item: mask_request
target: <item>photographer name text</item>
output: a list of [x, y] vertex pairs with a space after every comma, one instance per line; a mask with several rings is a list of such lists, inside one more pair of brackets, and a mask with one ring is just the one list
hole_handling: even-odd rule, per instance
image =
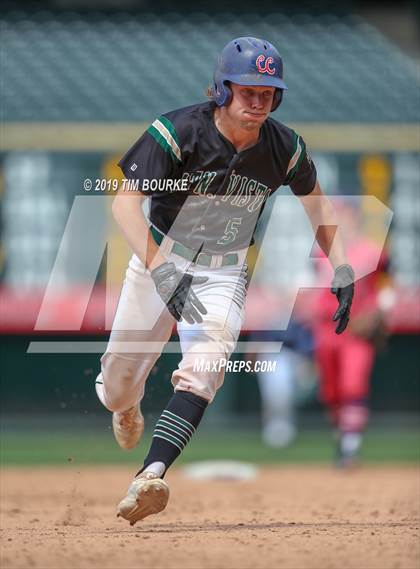
[[148, 191], [157, 192], [170, 191], [168, 192], [181, 191], [188, 191], [188, 181], [186, 178], [180, 179], [143, 179], [141, 183], [138, 179], [115, 179], [100, 178], [94, 179], [86, 178], [83, 182], [83, 189], [88, 192], [92, 191], [97, 192], [115, 192], [119, 190], [125, 192]]

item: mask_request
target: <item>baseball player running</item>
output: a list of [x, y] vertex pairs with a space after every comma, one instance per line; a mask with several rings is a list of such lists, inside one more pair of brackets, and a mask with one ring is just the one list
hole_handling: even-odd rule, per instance
[[[174, 393], [156, 424], [149, 451], [116, 512], [132, 524], [164, 509], [169, 499], [169, 489], [164, 477], [168, 469], [189, 442], [224, 379], [224, 365], [234, 350], [243, 320], [246, 291], [246, 253], [253, 240], [254, 230], [267, 198], [281, 185], [288, 185], [301, 201], [314, 227], [319, 245], [329, 257], [335, 271], [333, 286], [339, 304], [333, 318], [337, 323], [336, 333], [341, 333], [347, 326], [353, 293], [354, 276], [339, 239], [334, 239], [335, 228], [330, 224], [331, 207], [327, 199], [310, 199], [322, 196], [314, 165], [308, 155], [302, 138], [292, 130], [268, 116], [280, 105], [285, 88], [282, 60], [277, 50], [267, 41], [250, 37], [241, 37], [227, 43], [218, 59], [209, 101], [166, 113], [155, 120], [119, 163], [126, 178], [139, 181], [139, 191], [132, 192], [119, 191], [113, 203], [113, 214], [134, 253], [129, 264], [107, 349], [101, 360], [101, 371], [96, 381], [97, 394], [102, 403], [112, 412], [115, 437], [122, 448], [131, 449], [137, 444], [143, 432], [144, 421], [139, 408], [148, 376], [169, 338], [176, 321], [183, 356], [172, 376]], [[147, 199], [149, 207], [148, 220], [142, 207]], [[197, 370], [197, 361], [204, 365]]]

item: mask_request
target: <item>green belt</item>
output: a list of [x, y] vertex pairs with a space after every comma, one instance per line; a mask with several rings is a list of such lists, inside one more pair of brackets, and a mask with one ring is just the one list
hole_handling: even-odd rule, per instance
[[[170, 252], [178, 255], [186, 259], [195, 263], [195, 264], [210, 267], [213, 255], [202, 253], [197, 254], [196, 252], [180, 243], [175, 241]], [[221, 266], [232, 266], [238, 264], [239, 257], [237, 253], [228, 253], [223, 255], [223, 257]], [[165, 235], [152, 226], [150, 226], [151, 232], [157, 244], [160, 245]]]

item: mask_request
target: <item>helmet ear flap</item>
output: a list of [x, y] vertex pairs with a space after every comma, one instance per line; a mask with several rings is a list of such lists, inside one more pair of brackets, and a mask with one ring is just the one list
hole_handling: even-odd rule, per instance
[[233, 95], [230, 86], [230, 82], [228, 81], [224, 81], [223, 84], [224, 89], [225, 93], [225, 100], [223, 104], [226, 106], [230, 104]]
[[219, 106], [226, 106], [231, 102], [232, 98], [232, 92], [229, 85], [229, 81], [219, 82], [215, 81], [213, 89], [215, 103]]
[[273, 99], [272, 107], [271, 108], [271, 112], [275, 111], [279, 106], [282, 100], [283, 94], [283, 89], [278, 89], [278, 87], [275, 91]]

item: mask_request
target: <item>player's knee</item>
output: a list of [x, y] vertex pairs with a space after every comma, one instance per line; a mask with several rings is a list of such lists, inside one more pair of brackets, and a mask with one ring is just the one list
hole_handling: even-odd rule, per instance
[[230, 357], [235, 348], [237, 338], [233, 332], [221, 322], [215, 322], [215, 330], [207, 332], [207, 342], [209, 355], [212, 355], [213, 359], [223, 360]]
[[151, 358], [146, 357], [141, 360], [128, 359], [112, 353], [106, 353], [101, 360], [102, 368], [102, 396], [99, 397], [107, 409], [113, 412], [119, 412], [127, 409], [141, 400], [144, 392], [144, 385], [148, 374], [154, 362]]
[[123, 389], [129, 388], [130, 385], [146, 379], [148, 374], [153, 366], [156, 358], [146, 354], [142, 355], [139, 359], [130, 358], [109, 352], [101, 358], [101, 368], [103, 379], [105, 384], [111, 383], [119, 386]]

